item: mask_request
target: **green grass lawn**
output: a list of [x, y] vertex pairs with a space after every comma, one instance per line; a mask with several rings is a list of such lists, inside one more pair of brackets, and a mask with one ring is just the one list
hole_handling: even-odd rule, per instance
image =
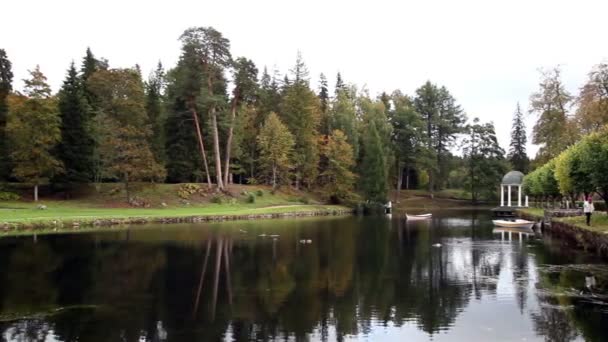
[[45, 201], [46, 210], [37, 209], [37, 203], [4, 202], [0, 203], [0, 222], [40, 222], [58, 220], [93, 220], [97, 218], [160, 217], [198, 216], [213, 215], [239, 215], [269, 213], [277, 213], [340, 209], [345, 209], [345, 207], [329, 205], [282, 203], [269, 206], [257, 203], [251, 204], [240, 203], [232, 204], [209, 204], [202, 206], [174, 207], [162, 208], [101, 208], [87, 207], [86, 203], [79, 203], [75, 201]]
[[[27, 199], [16, 201], [0, 201], [0, 223], [33, 224], [55, 222], [91, 222], [97, 219], [105, 219], [171, 217], [265, 214], [311, 211], [340, 210], [347, 208], [340, 206], [324, 205], [317, 195], [285, 188], [275, 192], [266, 186], [231, 185], [226, 194], [208, 190], [205, 184], [196, 185], [201, 189], [186, 196], [180, 195], [181, 184], [150, 184], [142, 183], [133, 185], [131, 196], [145, 202], [147, 207], [133, 207], [126, 203], [126, 198], [122, 184], [107, 183], [94, 185], [85, 185], [69, 200], [46, 198], [37, 203]], [[38, 209], [38, 205], [46, 205], [46, 210]]]
[[591, 220], [591, 225], [589, 226], [586, 225], [586, 217], [584, 216], [569, 217], [556, 219], [562, 222], [570, 223], [580, 228], [586, 229], [597, 233], [608, 234], [608, 215], [604, 212], [599, 212], [597, 211], [593, 213]]
[[531, 208], [525, 208], [519, 209], [517, 210], [527, 214], [539, 217], [544, 217], [544, 209], [538, 208], [533, 208], [529, 207]]

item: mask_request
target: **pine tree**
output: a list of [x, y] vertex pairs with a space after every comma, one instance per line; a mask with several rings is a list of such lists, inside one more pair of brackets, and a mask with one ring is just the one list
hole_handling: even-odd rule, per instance
[[63, 162], [65, 170], [56, 181], [69, 184], [78, 183], [84, 183], [92, 180], [93, 168], [94, 141], [90, 134], [91, 120], [90, 108], [86, 99], [80, 77], [78, 75], [73, 62], [68, 70], [66, 78], [60, 91], [58, 96], [59, 100], [58, 106], [61, 120], [61, 141], [57, 148], [59, 159]]
[[13, 174], [18, 180], [34, 184], [34, 200], [38, 201], [38, 186], [62, 171], [62, 163], [53, 156], [52, 151], [61, 138], [60, 119], [56, 101], [51, 95], [51, 90], [47, 83], [46, 78], [37, 66], [34, 70], [30, 72], [31, 78], [24, 80], [26, 98], [21, 99], [14, 107], [10, 108], [11, 113], [10, 120], [7, 125], [7, 131], [10, 132], [11, 150], [11, 156], [14, 167]]
[[526, 146], [527, 140], [525, 126], [522, 114], [519, 103], [518, 102], [515, 114], [514, 113], [513, 124], [511, 134], [511, 140], [508, 159], [514, 169], [526, 174], [528, 171], [529, 163], [529, 159], [526, 153]]
[[254, 103], [257, 94], [257, 75], [258, 71], [253, 61], [240, 57], [234, 62], [233, 79], [234, 86], [230, 112], [230, 120], [226, 142], [225, 155], [224, 184], [229, 184], [229, 175], [231, 174], [230, 163], [233, 146], [232, 144], [237, 110], [242, 105], [250, 105]]
[[394, 109], [389, 112], [389, 119], [393, 127], [392, 143], [396, 156], [397, 188], [399, 194], [402, 187], [403, 181], [403, 170], [405, 169], [406, 178], [405, 181], [405, 188], [409, 190], [409, 171], [415, 168], [418, 164], [425, 165], [424, 159], [425, 155], [424, 123], [419, 113], [416, 112], [412, 101], [408, 96], [404, 95], [399, 91], [395, 91], [391, 96], [391, 100], [394, 105]]
[[495, 194], [495, 189], [505, 172], [506, 167], [504, 159], [504, 152], [498, 143], [495, 133], [494, 125], [492, 123], [480, 124], [478, 118], [475, 118], [472, 125], [467, 126], [467, 133], [463, 143], [463, 153], [467, 164], [466, 168], [467, 174], [465, 185], [471, 194], [471, 199], [473, 203], [477, 203], [481, 195], [491, 196]]
[[445, 87], [440, 88], [428, 81], [424, 85], [416, 90], [416, 96], [414, 100], [414, 104], [417, 112], [420, 113], [425, 122], [426, 132], [427, 152], [429, 156], [426, 168], [429, 174], [429, 191], [433, 191], [439, 189], [447, 179], [450, 155], [450, 148], [453, 147], [457, 134], [462, 131], [466, 118], [464, 113], [453, 97]]
[[213, 150], [215, 170], [217, 185], [220, 190], [224, 189], [223, 173], [221, 163], [221, 157], [219, 136], [218, 117], [217, 119], [218, 108], [222, 107], [222, 103], [225, 99], [225, 90], [221, 94], [217, 90], [226, 84], [223, 78], [224, 70], [231, 64], [230, 43], [220, 32], [211, 27], [195, 27], [186, 30], [182, 35], [180, 39], [184, 45], [192, 46], [197, 55], [199, 62], [202, 66], [205, 77], [206, 102], [208, 106], [208, 114], [211, 122], [211, 126], [213, 142]]
[[160, 60], [156, 69], [150, 76], [145, 88], [146, 90], [146, 112], [152, 129], [152, 133], [150, 137], [150, 145], [155, 158], [159, 163], [164, 164], [166, 159], [165, 150], [165, 134], [164, 129], [166, 118], [166, 114], [164, 110], [163, 96], [165, 73]]
[[7, 124], [7, 118], [9, 109], [8, 106], [8, 97], [12, 90], [12, 82], [13, 76], [11, 63], [4, 49], [0, 49], [0, 181], [6, 181], [10, 174], [10, 162], [6, 128]]
[[364, 132], [363, 141], [363, 157], [360, 168], [361, 170], [361, 187], [365, 195], [366, 199], [376, 203], [385, 203], [387, 199], [388, 184], [387, 165], [385, 157], [386, 153], [382, 139], [376, 127], [375, 121], [371, 121]]
[[88, 88], [87, 80], [96, 72], [100, 70], [104, 70], [108, 69], [108, 64], [107, 60], [101, 59], [97, 59], [92, 52], [90, 48], [87, 48], [85, 56], [83, 59], [81, 69], [81, 75], [84, 93], [89, 105], [92, 109], [91, 114], [95, 115], [94, 114], [96, 109], [94, 96]]
[[321, 122], [320, 129], [320, 133], [327, 136], [332, 132], [331, 123], [329, 107], [329, 98], [328, 83], [325, 75], [321, 72], [319, 79], [319, 91], [318, 95], [320, 106]]
[[295, 138], [295, 149], [294, 153], [295, 157], [295, 183], [297, 189], [301, 183], [308, 187], [312, 186], [315, 181], [318, 174], [319, 156], [319, 152], [317, 138], [320, 118], [319, 111], [319, 102], [317, 96], [309, 87], [308, 72], [300, 54], [298, 54], [296, 64], [292, 70], [293, 80], [292, 84], [288, 87], [283, 98], [282, 105], [282, 115], [286, 124]]
[[340, 72], [338, 72], [336, 77], [335, 92], [335, 96], [337, 97], [340, 92], [345, 91], [346, 91], [346, 86], [343, 81]]
[[352, 147], [348, 144], [346, 136], [339, 130], [335, 130], [327, 137], [327, 143], [323, 149], [323, 154], [327, 162], [327, 166], [322, 175], [327, 181], [324, 188], [324, 191], [332, 202], [339, 203], [343, 201], [349, 197], [353, 190], [356, 177], [352, 170], [355, 165], [355, 161]]
[[176, 67], [167, 73], [167, 119], [165, 125], [165, 145], [166, 151], [170, 151], [171, 158], [168, 158], [166, 166], [169, 182], [181, 182], [200, 181], [206, 177], [208, 187], [212, 186], [205, 148], [201, 123], [205, 122], [203, 114], [206, 110], [202, 97], [203, 91], [203, 70], [194, 47], [190, 45], [183, 45], [181, 55]]
[[291, 166], [291, 155], [293, 150], [294, 142], [293, 136], [285, 125], [281, 121], [276, 113], [270, 113], [263, 126], [258, 137], [258, 141], [260, 152], [260, 159], [261, 167], [274, 189], [280, 184], [286, 182], [289, 177], [288, 172]]

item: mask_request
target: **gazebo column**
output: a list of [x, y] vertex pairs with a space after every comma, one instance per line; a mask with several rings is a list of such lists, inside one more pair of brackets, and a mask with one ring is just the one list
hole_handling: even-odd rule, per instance
[[509, 185], [507, 186], [508, 192], [507, 200], [508, 204], [507, 202], [508, 207], [511, 207], [512, 203], [511, 196], [512, 188], [511, 190], [511, 185]]
[[500, 205], [502, 207], [504, 207], [504, 187], [501, 183], [500, 188], [500, 202], [501, 200]]
[[522, 186], [520, 185], [518, 185], [518, 207], [521, 207], [522, 205], [522, 197], [521, 199], [522, 193]]

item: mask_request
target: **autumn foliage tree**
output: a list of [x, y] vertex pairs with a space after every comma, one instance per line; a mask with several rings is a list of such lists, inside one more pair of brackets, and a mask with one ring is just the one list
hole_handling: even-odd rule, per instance
[[124, 183], [128, 202], [130, 200], [130, 193], [129, 184], [134, 181], [151, 180], [164, 180], [166, 173], [164, 167], [157, 162], [150, 147], [149, 138], [151, 131], [145, 108], [145, 96], [141, 75], [134, 69], [112, 69], [98, 71], [90, 77], [88, 82], [91, 90], [99, 102], [100, 112], [96, 118], [100, 128], [100, 153], [104, 178], [116, 179]]
[[326, 144], [323, 147], [322, 152], [327, 161], [327, 166], [322, 175], [325, 179], [326, 183], [324, 187], [324, 191], [326, 195], [332, 202], [337, 203], [341, 202], [350, 197], [354, 189], [354, 185], [356, 180], [356, 176], [353, 171], [355, 164], [354, 156], [352, 147], [348, 143], [345, 134], [339, 130], [334, 130], [327, 138]]
[[61, 139], [60, 127], [61, 123], [56, 99], [51, 96], [51, 91], [46, 78], [38, 66], [30, 72], [31, 79], [25, 79], [25, 97], [14, 97], [10, 104], [10, 119], [7, 128], [10, 133], [11, 151], [11, 157], [13, 165], [13, 176], [19, 180], [33, 184], [34, 188], [34, 200], [38, 201], [38, 186], [63, 170], [63, 165], [52, 153], [53, 149]]
[[258, 141], [260, 156], [260, 165], [270, 184], [276, 189], [279, 184], [283, 183], [289, 179], [289, 171], [292, 165], [291, 156], [293, 152], [294, 140], [293, 136], [285, 125], [281, 121], [276, 113], [270, 113], [261, 129], [257, 139]]

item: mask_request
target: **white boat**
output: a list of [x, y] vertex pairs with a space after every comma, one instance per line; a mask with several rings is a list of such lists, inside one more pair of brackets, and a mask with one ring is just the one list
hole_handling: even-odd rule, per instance
[[432, 214], [430, 213], [427, 214], [413, 215], [406, 214], [406, 217], [408, 221], [423, 220], [429, 219], [432, 218]]
[[510, 228], [524, 228], [531, 229], [535, 222], [526, 220], [520, 219], [510, 221], [508, 220], [493, 220], [494, 225], [499, 227]]

